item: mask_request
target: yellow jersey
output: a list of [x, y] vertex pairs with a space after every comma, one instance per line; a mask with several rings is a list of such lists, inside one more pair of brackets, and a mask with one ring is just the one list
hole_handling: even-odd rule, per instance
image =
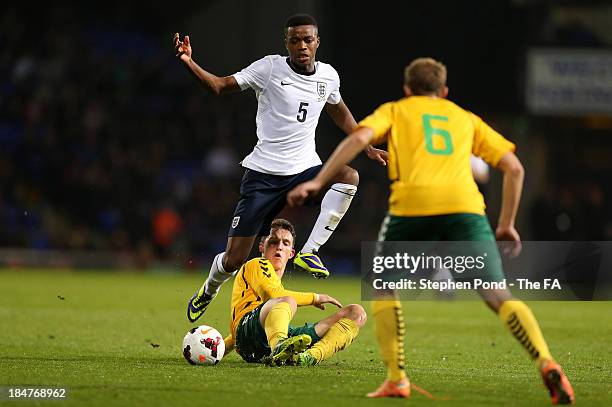
[[392, 182], [389, 203], [389, 213], [398, 216], [422, 216], [458, 213], [469, 213], [484, 214], [485, 204], [472, 175], [470, 161], [471, 154], [481, 157], [490, 165], [495, 166], [504, 154], [515, 149], [515, 145], [494, 130], [477, 116], [446, 99], [426, 96], [410, 96], [397, 101], [384, 104], [359, 123], [359, 127], [369, 127], [375, 134], [372, 144], [379, 144], [387, 140], [389, 154], [388, 173]]
[[271, 298], [276, 298], [284, 296], [292, 296], [296, 301], [298, 306], [309, 305], [313, 304], [316, 293], [298, 292], [285, 289], [282, 284], [272, 265], [267, 259], [261, 257], [252, 259], [245, 263], [241, 268], [235, 277], [232, 294], [231, 307], [231, 336], [236, 339], [236, 330], [240, 321], [243, 316]]

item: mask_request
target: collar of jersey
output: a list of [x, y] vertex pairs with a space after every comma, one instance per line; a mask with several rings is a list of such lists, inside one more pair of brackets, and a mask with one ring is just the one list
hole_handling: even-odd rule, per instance
[[310, 76], [315, 74], [316, 72], [316, 62], [315, 65], [315, 69], [311, 72], [307, 73], [301, 72], [296, 71], [290, 62], [290, 57], [286, 57], [286, 62], [292, 71], [300, 75], [306, 76]]

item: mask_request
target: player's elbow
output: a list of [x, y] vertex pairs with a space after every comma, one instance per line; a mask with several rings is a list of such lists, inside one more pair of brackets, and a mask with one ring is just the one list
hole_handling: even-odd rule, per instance
[[516, 155], [512, 152], [508, 152], [501, 158], [498, 164], [498, 168], [506, 174], [513, 177], [523, 179], [525, 171], [522, 164]]
[[227, 87], [226, 81], [225, 78], [219, 77], [215, 77], [209, 87], [211, 93], [216, 96], [220, 95], [224, 93]]
[[215, 95], [219, 95], [237, 92], [240, 88], [235, 80], [234, 76], [227, 76], [225, 77], [217, 77], [214, 84], [214, 88], [213, 92]]
[[210, 86], [210, 91], [214, 96], [218, 96], [222, 94], [223, 92], [223, 84], [219, 81], [217, 80], [213, 82], [212, 86]]
[[514, 176], [512, 177], [523, 179], [524, 177], [525, 171], [523, 166], [520, 161], [519, 162], [517, 158], [517, 161], [510, 166], [508, 170], [509, 175]]

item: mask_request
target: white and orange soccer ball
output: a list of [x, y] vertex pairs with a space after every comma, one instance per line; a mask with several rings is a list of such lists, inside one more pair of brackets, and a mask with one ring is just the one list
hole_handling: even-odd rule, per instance
[[220, 362], [224, 355], [225, 349], [225, 344], [221, 335], [215, 328], [206, 325], [202, 325], [196, 328], [192, 328], [185, 336], [183, 340], [183, 355], [188, 362], [193, 365], [215, 365]]

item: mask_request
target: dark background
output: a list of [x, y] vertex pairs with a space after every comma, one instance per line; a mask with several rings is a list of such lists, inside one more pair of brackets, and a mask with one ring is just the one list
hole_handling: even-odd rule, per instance
[[[612, 118], [603, 115], [535, 116], [525, 106], [525, 57], [530, 47], [611, 48], [610, 33], [573, 16], [575, 9], [596, 16], [599, 12], [612, 13], [604, 1], [531, 1], [405, 2], [379, 1], [366, 7], [347, 1], [243, 1], [206, 1], [159, 5], [110, 2], [93, 5], [56, 3], [37, 8], [25, 3], [3, 7], [0, 22], [0, 264], [29, 264], [33, 252], [42, 264], [58, 264], [48, 260], [61, 255], [60, 265], [78, 266], [80, 256], [111, 259], [119, 266], [181, 265], [189, 268], [206, 267], [212, 256], [223, 249], [237, 196], [242, 171], [238, 163], [256, 143], [254, 123], [256, 102], [251, 92], [215, 98], [207, 93], [174, 58], [171, 40], [174, 31], [191, 36], [195, 61], [218, 75], [230, 75], [268, 53], [284, 54], [282, 29], [285, 18], [294, 12], [310, 12], [317, 18], [322, 42], [317, 59], [333, 64], [340, 74], [342, 96], [358, 121], [385, 101], [401, 98], [403, 69], [415, 57], [431, 56], [446, 63], [451, 100], [474, 112], [519, 146], [517, 153], [526, 166], [526, 184], [518, 221], [519, 231], [526, 240], [603, 240], [612, 238], [611, 178], [612, 170]], [[353, 205], [322, 253], [333, 269], [356, 272], [361, 241], [374, 240], [385, 212], [388, 187], [385, 170], [361, 156], [353, 164], [361, 173], [361, 184]], [[317, 135], [318, 151], [324, 160], [343, 136], [323, 113]], [[298, 226], [298, 248], [305, 241], [318, 211], [314, 208], [288, 210], [282, 214]], [[493, 226], [498, 213], [501, 188], [499, 175], [493, 174], [490, 184], [483, 186]]]

